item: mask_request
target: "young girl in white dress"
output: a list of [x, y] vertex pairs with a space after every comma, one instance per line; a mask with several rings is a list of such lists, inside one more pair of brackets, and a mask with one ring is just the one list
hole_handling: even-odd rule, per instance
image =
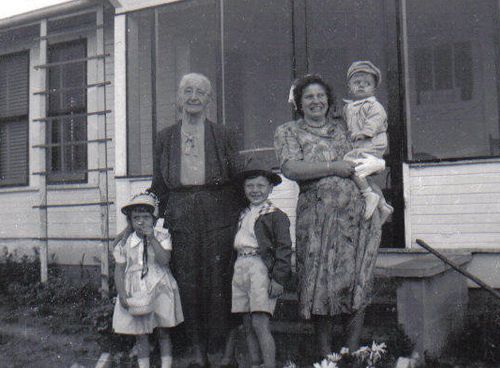
[[172, 348], [168, 329], [180, 324], [183, 320], [183, 316], [177, 284], [171, 273], [168, 265], [170, 260], [172, 245], [170, 235], [167, 229], [154, 227], [158, 216], [158, 201], [154, 195], [147, 193], [142, 193], [133, 197], [130, 202], [121, 209], [122, 213], [126, 215], [129, 226], [133, 231], [128, 236], [124, 236], [114, 249], [113, 254], [116, 264], [114, 276], [118, 295], [113, 316], [113, 326], [114, 332], [120, 334], [135, 335], [137, 340], [138, 358], [139, 368], [148, 368], [150, 364], [150, 346], [148, 336], [155, 328], [159, 328], [159, 340], [161, 355], [161, 368], [172, 368]]

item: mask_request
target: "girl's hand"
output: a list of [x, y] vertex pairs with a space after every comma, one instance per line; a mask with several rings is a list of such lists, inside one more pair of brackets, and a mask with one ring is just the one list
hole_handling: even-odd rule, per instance
[[126, 228], [120, 233], [116, 236], [113, 243], [113, 247], [117, 245], [118, 243], [124, 239], [127, 239], [130, 234], [132, 234], [133, 230], [132, 226], [129, 223]]
[[154, 226], [146, 226], [142, 228], [142, 232], [144, 236], [149, 238], [153, 236], [154, 236]]

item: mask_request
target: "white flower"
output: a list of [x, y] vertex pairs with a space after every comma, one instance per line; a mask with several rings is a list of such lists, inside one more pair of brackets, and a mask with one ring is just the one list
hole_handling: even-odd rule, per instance
[[320, 362], [322, 363], [314, 363], [314, 368], [338, 368], [338, 366], [337, 364], [326, 359], [324, 359]]
[[369, 359], [373, 364], [382, 358], [382, 355], [386, 353], [386, 345], [385, 343], [377, 344], [374, 341], [372, 344], [371, 351]]
[[284, 366], [283, 368], [297, 368], [297, 366], [294, 362], [290, 361], [287, 361]]
[[342, 347], [340, 351], [340, 354], [343, 355], [348, 355], [349, 353], [349, 348], [347, 347]]
[[369, 347], [365, 346], [363, 346], [351, 354], [354, 355], [354, 356], [362, 358], [367, 356], [370, 354], [370, 350]]
[[327, 355], [327, 359], [332, 362], [336, 362], [335, 363], [341, 360], [342, 358], [342, 356], [340, 354], [336, 353], [332, 353]]

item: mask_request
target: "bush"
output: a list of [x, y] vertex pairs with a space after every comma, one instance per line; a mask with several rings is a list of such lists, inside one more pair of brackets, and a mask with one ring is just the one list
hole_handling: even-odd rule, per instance
[[498, 300], [492, 297], [484, 291], [470, 291], [470, 300], [468, 316], [462, 333], [450, 342], [447, 350], [450, 356], [454, 356], [468, 362], [477, 361], [481, 361], [489, 363], [496, 363], [500, 362], [500, 304]]
[[25, 286], [32, 285], [38, 282], [40, 278], [40, 264], [38, 251], [35, 247], [33, 250], [34, 254], [31, 256], [24, 255], [19, 257], [16, 252], [9, 253], [5, 246], [0, 257], [0, 295], [8, 295], [10, 286], [13, 284], [17, 284]]

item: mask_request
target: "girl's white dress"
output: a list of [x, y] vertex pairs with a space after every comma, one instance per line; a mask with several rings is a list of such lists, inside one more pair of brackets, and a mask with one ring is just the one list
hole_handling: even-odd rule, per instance
[[[116, 333], [123, 334], [139, 335], [152, 333], [155, 327], [173, 327], [183, 322], [183, 316], [178, 286], [167, 265], [160, 265], [154, 261], [154, 251], [151, 245], [148, 246], [147, 261], [148, 271], [142, 279], [144, 243], [142, 239], [134, 232], [125, 240], [117, 244], [112, 252], [116, 263], [126, 263], [124, 278], [125, 290], [128, 296], [146, 291], [156, 293], [154, 312], [143, 316], [132, 316], [121, 304], [117, 297], [113, 317], [113, 328]], [[168, 250], [172, 249], [171, 237], [167, 229], [155, 228], [154, 235], [164, 249]]]

